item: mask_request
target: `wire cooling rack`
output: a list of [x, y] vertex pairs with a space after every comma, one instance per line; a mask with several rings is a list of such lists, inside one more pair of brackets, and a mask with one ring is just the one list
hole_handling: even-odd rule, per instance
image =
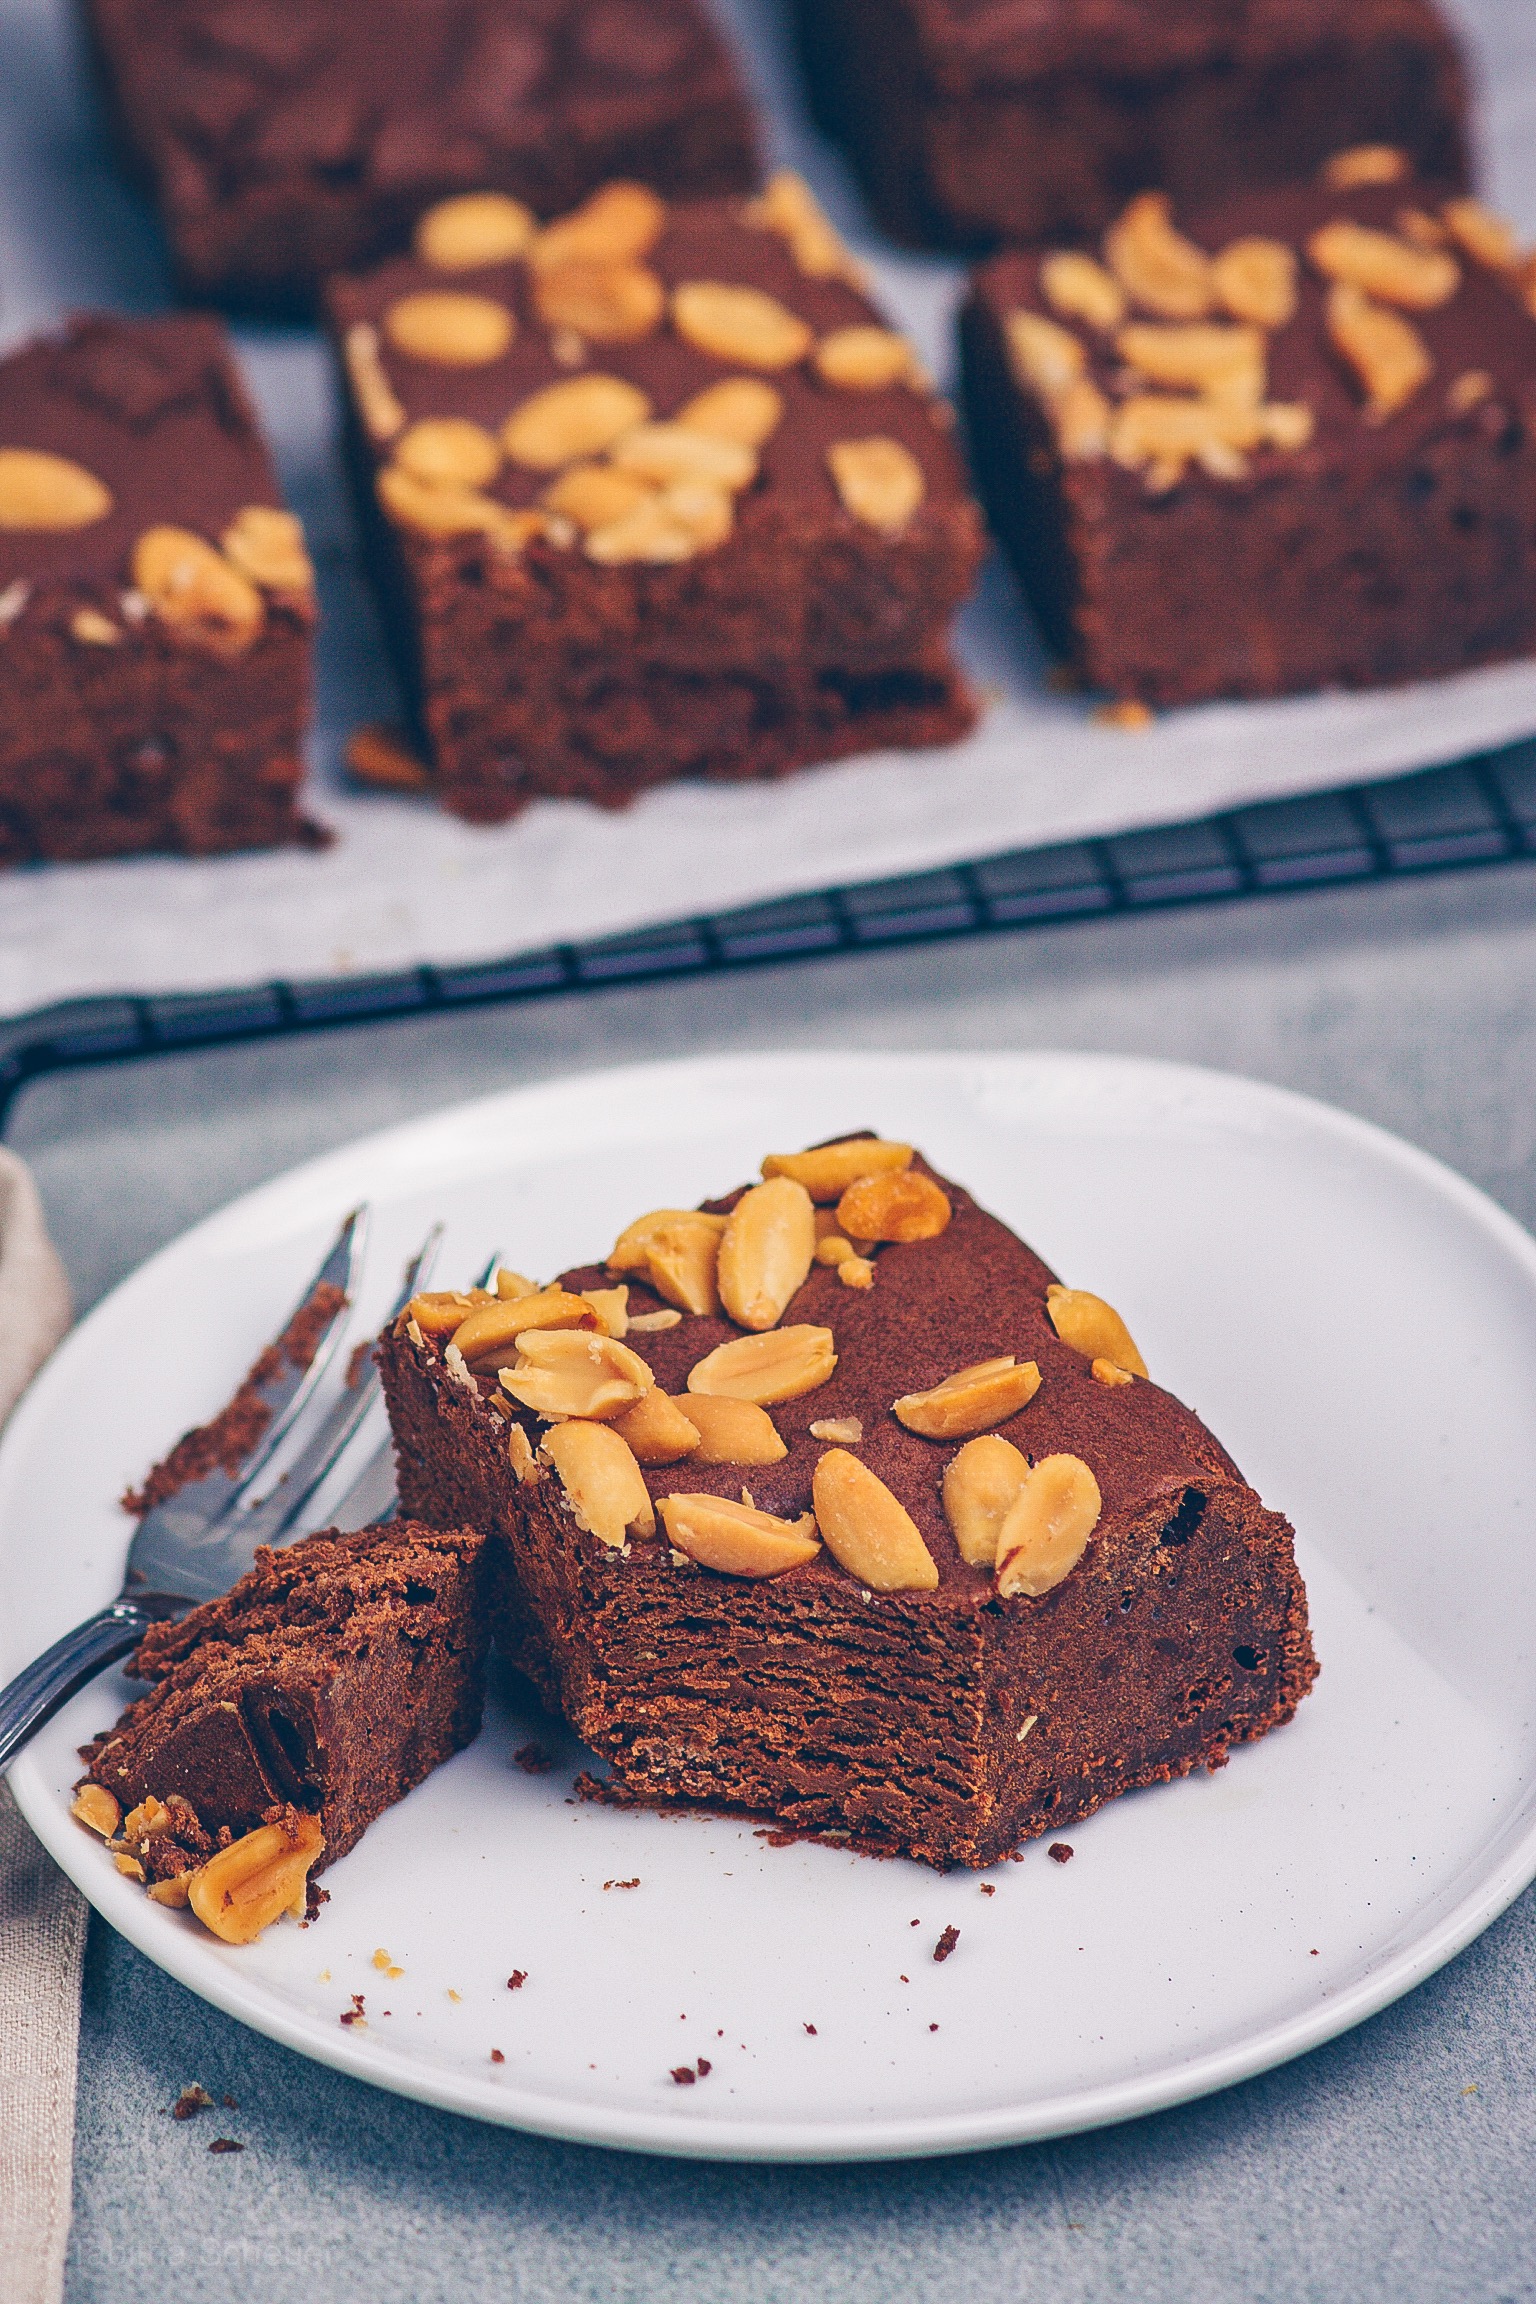
[[484, 963], [161, 996], [118, 995], [66, 1002], [0, 1022], [0, 1131], [20, 1089], [47, 1074], [206, 1047], [541, 997], [1118, 915], [1529, 859], [1536, 855], [1536, 741], [1393, 780], [1279, 801], [1149, 831], [1020, 851], [919, 875], [871, 882], [712, 915], [678, 920], [616, 937], [540, 948]]

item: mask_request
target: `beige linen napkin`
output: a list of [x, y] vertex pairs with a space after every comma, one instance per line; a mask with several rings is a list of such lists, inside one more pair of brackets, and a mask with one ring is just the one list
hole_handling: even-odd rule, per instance
[[[85, 1904], [29, 1832], [0, 1782], [0, 2268], [0, 2285], [9, 2304], [58, 2304], [70, 2218], [74, 2108]], [[68, 1283], [46, 1228], [32, 1176], [16, 1156], [0, 1147], [0, 1422], [70, 1324]]]

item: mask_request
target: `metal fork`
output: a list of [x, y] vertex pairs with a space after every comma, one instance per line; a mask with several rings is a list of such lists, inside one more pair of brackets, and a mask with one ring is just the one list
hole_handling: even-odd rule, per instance
[[[252, 1564], [257, 1544], [277, 1542], [290, 1531], [359, 1428], [381, 1389], [373, 1367], [348, 1382], [270, 1494], [254, 1504], [248, 1501], [253, 1484], [310, 1401], [346, 1326], [361, 1260], [366, 1210], [350, 1214], [294, 1311], [301, 1311], [323, 1284], [342, 1286], [345, 1295], [307, 1369], [296, 1371], [286, 1359], [270, 1381], [257, 1387], [271, 1414], [262, 1435], [233, 1474], [218, 1469], [145, 1514], [130, 1545], [123, 1589], [112, 1603], [65, 1635], [0, 1691], [0, 1767], [91, 1678], [134, 1648], [154, 1621], [184, 1616], [191, 1608], [226, 1591]], [[436, 1225], [408, 1267], [390, 1319], [396, 1318], [429, 1270], [442, 1236]]]

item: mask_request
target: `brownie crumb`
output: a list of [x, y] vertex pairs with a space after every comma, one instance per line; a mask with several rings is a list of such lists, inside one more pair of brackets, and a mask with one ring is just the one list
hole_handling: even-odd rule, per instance
[[490, 2061], [494, 2064], [503, 2064], [505, 2061], [504, 2053], [499, 2049], [493, 2048], [490, 2052]]
[[638, 1888], [642, 1884], [639, 1876], [628, 1879], [614, 1879], [606, 1880], [603, 1884], [604, 1892], [615, 1889], [625, 1890]]
[[311, 1875], [306, 1882], [306, 1908], [304, 1925], [308, 1926], [317, 1918], [321, 1907], [330, 1901], [329, 1892], [321, 1887]]
[[988, 1897], [996, 1896], [996, 1888], [995, 1884], [983, 1883], [980, 1888], [980, 1893]]
[[701, 2056], [697, 2059], [696, 2068], [698, 2075], [701, 2079], [709, 2075], [713, 2067], [709, 2060]]
[[1059, 1864], [1064, 1864], [1072, 1860], [1074, 1849], [1069, 1843], [1053, 1843], [1046, 1852], [1051, 1860]]
[[194, 2084], [183, 2089], [171, 2109], [171, 2117], [178, 2121], [186, 2121], [213, 2105], [214, 2099], [200, 2084]]
[[803, 2029], [806, 2034], [812, 2036], [817, 2036], [818, 2027], [813, 2023], [807, 2022], [803, 2024]]
[[680, 2086], [690, 2086], [695, 2083], [697, 2075], [691, 2066], [683, 2065], [671, 2069], [671, 2077], [674, 2083]]
[[352, 1994], [352, 2008], [340, 2014], [339, 2021], [342, 2026], [351, 2026], [362, 2025], [366, 2029], [365, 1997], [362, 1993]]
[[549, 1772], [554, 1765], [553, 1758], [541, 1745], [531, 1740], [516, 1750], [513, 1756], [515, 1764], [526, 1773], [537, 1775]]
[[209, 2144], [208, 2149], [211, 2154], [241, 2153], [245, 2148], [243, 2142], [225, 2137], [213, 2139]]
[[928, 2028], [931, 2034], [938, 2031], [939, 2027], [938, 2022], [930, 2022]]
[[506, 1988], [510, 1991], [515, 1991], [522, 1988], [528, 1979], [528, 1972], [516, 1968], [507, 1979]]
[[760, 1828], [753, 1833], [755, 1837], [765, 1842], [769, 1847], [780, 1848], [794, 1845], [802, 1835], [794, 1831], [771, 1828]]
[[225, 2094], [220, 2099], [223, 2108], [232, 2109], [238, 2109], [238, 2105], [236, 2100], [231, 2095]]
[[937, 1964], [947, 1960], [958, 1943], [960, 1932], [958, 1926], [948, 1925], [942, 1932], [934, 1948], [932, 1957]]

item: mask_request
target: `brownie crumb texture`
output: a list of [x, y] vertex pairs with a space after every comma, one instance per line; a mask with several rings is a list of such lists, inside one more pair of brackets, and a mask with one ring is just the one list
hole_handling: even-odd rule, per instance
[[952, 1924], [945, 1927], [935, 1945], [932, 1956], [935, 1963], [942, 1963], [948, 1960], [958, 1944], [960, 1932], [958, 1927]]

